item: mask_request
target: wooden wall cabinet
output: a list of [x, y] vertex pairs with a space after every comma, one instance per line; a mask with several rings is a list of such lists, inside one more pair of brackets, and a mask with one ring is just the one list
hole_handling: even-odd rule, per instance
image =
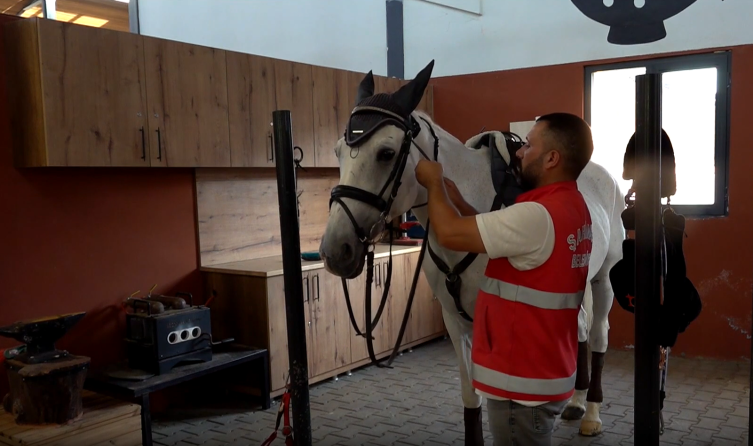
[[34, 18], [4, 24], [7, 73], [7, 85], [15, 163], [20, 167], [57, 166], [149, 166], [152, 149], [148, 140], [147, 103], [142, 39], [139, 35], [83, 26], [73, 26], [61, 22]]
[[[360, 73], [229, 51], [106, 29], [96, 28], [39, 18], [30, 18], [5, 24], [6, 74], [12, 124], [15, 165], [19, 167], [63, 166], [164, 167], [275, 167], [272, 114], [277, 109], [291, 111], [294, 146], [302, 167], [338, 168], [334, 148], [343, 134], [364, 73]], [[375, 75], [376, 92], [393, 92], [407, 81]], [[432, 115], [432, 90], [429, 86], [419, 108]]]
[[[271, 389], [274, 396], [283, 392], [289, 368], [287, 341], [287, 326], [283, 275], [268, 277], [225, 264], [202, 268], [207, 288], [207, 294], [214, 297], [211, 304], [212, 330], [214, 339], [233, 337], [237, 342], [269, 349]], [[328, 273], [322, 266], [301, 272], [304, 304], [309, 375], [309, 382], [314, 383], [370, 363], [365, 338], [356, 335], [350, 322], [340, 278]], [[414, 251], [402, 254], [393, 254], [393, 274], [390, 293], [383, 313], [373, 333], [375, 356], [382, 358], [390, 354], [398, 334], [419, 253]], [[423, 273], [421, 273], [408, 324], [401, 346], [402, 350], [443, 335], [445, 331], [439, 302], [434, 297]], [[365, 329], [364, 290], [366, 271], [347, 283], [355, 318], [361, 330]], [[382, 293], [388, 257], [375, 258], [374, 266], [376, 272], [372, 293], [372, 319], [376, 313]]]
[[229, 118], [225, 51], [211, 48], [143, 36], [146, 73], [147, 96], [149, 111], [150, 147], [157, 149], [151, 151], [151, 165], [177, 167], [230, 167]]

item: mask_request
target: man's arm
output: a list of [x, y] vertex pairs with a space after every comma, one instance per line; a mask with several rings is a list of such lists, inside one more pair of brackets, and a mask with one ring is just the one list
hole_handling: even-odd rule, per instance
[[472, 206], [465, 201], [454, 182], [446, 177], [443, 179], [445, 188], [452, 203], [456, 208], [460, 212], [461, 216], [468, 217], [477, 215], [478, 211]]
[[477, 212], [471, 205], [462, 206], [461, 213], [468, 216], [459, 215], [449, 198], [442, 177], [430, 179], [425, 186], [428, 193], [428, 208], [430, 224], [434, 229], [439, 244], [448, 249], [464, 252], [482, 253], [486, 252], [484, 244], [478, 229], [475, 216]]

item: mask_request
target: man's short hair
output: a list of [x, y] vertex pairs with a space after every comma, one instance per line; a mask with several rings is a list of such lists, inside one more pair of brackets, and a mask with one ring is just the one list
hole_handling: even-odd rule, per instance
[[594, 148], [591, 129], [583, 119], [573, 114], [558, 112], [545, 115], [539, 117], [535, 122], [547, 122], [546, 132], [551, 141], [564, 157], [564, 168], [576, 180], [590, 160]]

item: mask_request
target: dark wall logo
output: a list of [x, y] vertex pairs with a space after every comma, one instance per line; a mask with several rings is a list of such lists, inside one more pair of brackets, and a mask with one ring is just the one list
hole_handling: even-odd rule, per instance
[[[639, 2], [632, 0], [571, 0], [574, 5], [586, 16], [595, 21], [610, 27], [607, 39], [609, 43], [620, 45], [628, 45], [643, 44], [658, 41], [666, 37], [667, 33], [664, 25], [664, 21], [678, 14], [693, 4], [697, 0], [644, 0]], [[642, 3], [641, 7], [636, 6], [636, 3]], [[605, 3], [612, 4], [608, 7]]]

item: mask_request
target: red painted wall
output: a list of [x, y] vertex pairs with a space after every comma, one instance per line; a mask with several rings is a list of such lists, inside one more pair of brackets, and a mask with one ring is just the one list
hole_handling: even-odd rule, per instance
[[[15, 169], [12, 162], [9, 116], [14, 111], [8, 109], [2, 36], [0, 32], [0, 192], [0, 207], [4, 215], [0, 220], [2, 263], [0, 267], [0, 326], [19, 320], [80, 311], [88, 313], [57, 345], [73, 353], [90, 356], [95, 367], [123, 358], [124, 315], [119, 304], [136, 290], [146, 291], [157, 283], [156, 292], [188, 291], [201, 298], [201, 277], [198, 271], [193, 169], [44, 168], [38, 169]], [[0, 399], [7, 389], [4, 368], [0, 367]], [[0, 338], [0, 350], [20, 343], [11, 339]], [[0, 14], [0, 23], [15, 19]]]
[[[753, 84], [749, 81], [753, 76], [753, 46], [732, 47], [732, 85], [730, 149], [729, 216], [725, 218], [693, 219], [686, 222], [687, 237], [684, 243], [689, 277], [699, 290], [704, 306], [702, 313], [679, 339], [673, 352], [677, 354], [728, 359], [750, 358], [751, 307], [753, 275], [753, 176], [750, 172], [753, 161], [753, 133], [745, 129], [753, 115]], [[531, 120], [536, 116], [555, 111], [562, 111], [583, 115], [584, 67], [590, 63], [572, 64], [438, 78], [434, 80], [434, 111], [437, 122], [462, 141], [480, 132], [482, 128], [508, 130], [510, 122]], [[625, 312], [615, 301], [610, 316], [610, 348], [632, 348], [634, 341], [634, 320], [632, 314]]]

